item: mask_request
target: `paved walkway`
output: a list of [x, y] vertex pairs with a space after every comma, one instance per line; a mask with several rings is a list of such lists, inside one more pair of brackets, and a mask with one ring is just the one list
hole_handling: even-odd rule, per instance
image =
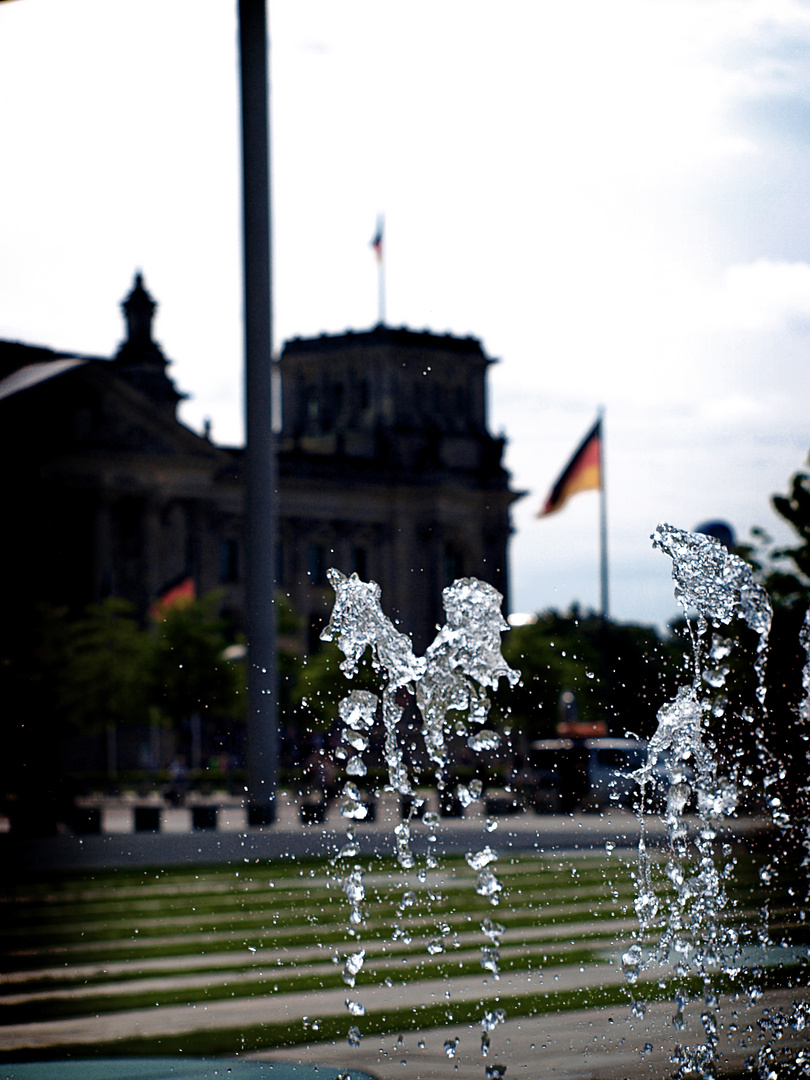
[[[206, 1029], [234, 1028], [281, 1022], [289, 1024], [292, 1031], [304, 1031], [305, 1017], [309, 1023], [321, 1017], [345, 1015], [347, 1029], [354, 1022], [362, 1029], [362, 1017], [351, 1019], [346, 1002], [350, 998], [374, 1013], [410, 1008], [416, 1013], [424, 1006], [445, 1005], [452, 1009], [453, 1003], [477, 1001], [486, 996], [488, 1002], [545, 992], [553, 993], [583, 988], [625, 985], [617, 951], [602, 962], [584, 967], [567, 966], [551, 969], [546, 975], [541, 970], [506, 972], [498, 979], [483, 977], [436, 978], [391, 985], [366, 985], [263, 995], [188, 1005], [165, 1006], [36, 1023], [3, 1026], [0, 1030], [0, 1045], [5, 1050], [94, 1043], [122, 1038], [166, 1036]], [[655, 979], [656, 972], [645, 969], [645, 978]]]
[[[282, 1022], [303, 1033], [305, 1017], [312, 1021], [319, 1017], [345, 1014], [347, 1023], [357, 1023], [362, 1029], [362, 1017], [352, 1020], [346, 1008], [346, 998], [357, 1000], [375, 1012], [406, 1008], [419, 1010], [420, 1006], [479, 1000], [483, 994], [507, 996], [578, 988], [584, 977], [577, 969], [564, 967], [552, 976], [544, 976], [538, 972], [518, 972], [506, 974], [497, 981], [484, 978], [428, 979], [400, 985], [329, 989], [215, 1001], [205, 1004], [168, 1006], [61, 1020], [5, 1026], [0, 1030], [0, 1044], [5, 1050], [73, 1044], [88, 1044], [128, 1037], [173, 1035], [194, 1030], [247, 1027], [268, 1023]], [[588, 968], [593, 985], [615, 985], [624, 981], [620, 967], [606, 964]]]
[[[668, 1002], [649, 1006], [643, 1019], [630, 1017], [627, 1005], [509, 1019], [493, 1028], [488, 1056], [482, 1058], [480, 1025], [454, 1025], [400, 1035], [367, 1036], [353, 1049], [344, 1040], [247, 1054], [257, 1060], [296, 1062], [366, 1070], [385, 1080], [457, 1080], [483, 1074], [485, 1065], [495, 1062], [507, 1066], [510, 1077], [612, 1080], [620, 1076], [639, 1080], [672, 1074], [671, 1057], [680, 1040], [692, 1046], [701, 1039], [700, 1005], [687, 1005], [685, 1029], [679, 1033], [672, 1025], [673, 1005]], [[136, 1035], [172, 1035], [195, 1029], [285, 1021], [295, 1030], [304, 1020], [333, 1013], [350, 990], [333, 990], [172, 1007], [3, 1028], [0, 1044], [5, 1050], [42, 1049], [70, 1041], [79, 1055], [81, 1046]], [[765, 1010], [789, 1009], [799, 995], [784, 991], [766, 993], [758, 1003], [721, 1001], [720, 1063], [724, 1072], [741, 1069], [745, 1060], [763, 1044], [758, 1022]], [[374, 987], [373, 1008], [382, 1010], [410, 1006], [417, 1010], [424, 1004], [444, 1004], [481, 998], [482, 980], [432, 980], [404, 987]], [[565, 969], [545, 983], [539, 974], [519, 973], [503, 977], [498, 985], [501, 995], [550, 989], [570, 989], [581, 985], [582, 977], [576, 970]], [[807, 1045], [807, 1033], [788, 1028], [772, 1044], [795, 1053]], [[623, 980], [617, 965], [590, 969], [603, 985], [615, 985]]]
[[[511, 996], [625, 984], [617, 951], [606, 952], [603, 962], [582, 967], [568, 966], [542, 971], [505, 972], [500, 979], [471, 977], [429, 979], [411, 983], [274, 994], [190, 1005], [165, 1006], [46, 1022], [4, 1026], [0, 1031], [0, 1048], [13, 1052], [72, 1044], [77, 1055], [81, 1046], [125, 1038], [168, 1036], [208, 1029], [249, 1027], [270, 1023], [287, 1023], [292, 1034], [321, 1017], [345, 1014], [347, 1028], [355, 1022], [362, 1032], [363, 1019], [350, 1017], [345, 1004], [350, 997], [375, 1013], [411, 1007], [417, 1015], [423, 1006], [479, 1001], [485, 994], [492, 1009], [502, 1000], [508, 1019], [491, 1032], [491, 1049], [487, 1060], [509, 1065], [509, 1075], [608, 1078], [661, 1076], [673, 1072], [669, 1061], [679, 1041], [692, 1045], [701, 1038], [700, 1003], [690, 1002], [685, 1009], [686, 1027], [681, 1034], [672, 1026], [673, 1003], [650, 1005], [643, 1020], [630, 1017], [628, 1005], [509, 1019], [508, 1000]], [[447, 1080], [472, 1076], [475, 1069], [483, 1070], [480, 1025], [449, 1025], [436, 1030], [393, 1036], [367, 1036], [355, 1050], [342, 1041], [255, 1053], [257, 1059], [354, 1066], [390, 1080]], [[810, 999], [807, 989], [790, 992], [769, 992], [757, 1003], [721, 1001], [722, 1057], [726, 1068], [739, 1067], [752, 1051], [752, 1039], [762, 1037], [758, 1023], [766, 1008], [789, 1008], [794, 1001]], [[807, 1033], [787, 1028], [777, 1045], [801, 1048], [807, 1044]], [[656, 972], [647, 968], [643, 977], [655, 980]], [[449, 1042], [454, 1053], [450, 1058], [444, 1048]]]
[[[626, 1005], [510, 1019], [492, 1030], [489, 1054], [482, 1058], [480, 1047], [481, 1028], [457, 1025], [394, 1036], [367, 1036], [356, 1049], [340, 1041], [246, 1055], [254, 1059], [328, 1064], [368, 1071], [385, 1080], [483, 1080], [485, 1065], [497, 1063], [507, 1067], [507, 1080], [548, 1080], [619, 1080], [660, 1080], [675, 1073], [671, 1058], [679, 1041], [693, 1045], [702, 1037], [698, 1006], [686, 1007], [684, 1031], [678, 1032], [672, 1024], [673, 1004], [669, 1002], [650, 1005], [641, 1019], [631, 1017]], [[764, 1010], [790, 1009], [795, 995], [781, 991], [765, 993], [755, 1007], [747, 1003], [721, 1002], [718, 1064], [721, 1074], [742, 1071], [745, 1060], [763, 1044], [758, 1022]], [[788, 1050], [793, 1057], [808, 1044], [807, 1032], [787, 1029], [780, 1038], [769, 1039], [775, 1048]], [[450, 1058], [445, 1049], [447, 1042], [454, 1048]]]

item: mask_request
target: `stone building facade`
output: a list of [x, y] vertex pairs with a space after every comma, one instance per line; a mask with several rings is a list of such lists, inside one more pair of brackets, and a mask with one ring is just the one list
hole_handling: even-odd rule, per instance
[[488, 433], [486, 409], [486, 374], [490, 363], [477, 340], [378, 326], [371, 331], [288, 341], [280, 358], [283, 424], [279, 444], [281, 499], [279, 560], [281, 581], [296, 610], [304, 616], [311, 647], [332, 605], [325, 570], [330, 566], [380, 583], [384, 609], [413, 637], [418, 652], [427, 647], [443, 617], [441, 590], [460, 575], [484, 578], [507, 596], [509, 508], [514, 499], [502, 461], [504, 440]]
[[[488, 434], [486, 410], [487, 359], [478, 341], [379, 326], [371, 331], [287, 342], [281, 357], [283, 424], [279, 439], [279, 585], [303, 623], [301, 646], [314, 649], [332, 603], [325, 572], [330, 566], [380, 582], [385, 608], [423, 650], [442, 621], [441, 589], [456, 577], [468, 574], [486, 579], [507, 595], [509, 506], [516, 497], [502, 463], [504, 440]], [[243, 622], [243, 451], [214, 445], [176, 420], [176, 407], [181, 397], [167, 371], [167, 361], [151, 332], [155, 306], [139, 274], [124, 303], [127, 336], [113, 359], [77, 356], [10, 342], [0, 342], [0, 432], [7, 525], [0, 533], [1, 564], [10, 571], [5, 610], [26, 613], [40, 600], [78, 609], [110, 594], [132, 600], [144, 616], [155, 597], [184, 577], [193, 579], [198, 596], [218, 587], [237, 626]]]
[[217, 447], [179, 423], [174, 413], [181, 396], [166, 371], [167, 361], [150, 334], [154, 305], [139, 275], [123, 306], [127, 322], [127, 337], [113, 360], [63, 355], [17, 343], [0, 342], [0, 436], [3, 496], [9, 513], [7, 527], [0, 531], [2, 565], [13, 568], [6, 590], [6, 609], [24, 622], [40, 601], [80, 611], [88, 603], [113, 595], [131, 600], [144, 616], [156, 596], [182, 578], [192, 577], [199, 594], [223, 586], [225, 603], [237, 611], [243, 606], [239, 581], [222, 580], [229, 539], [240, 535], [243, 498], [240, 477], [240, 454]]

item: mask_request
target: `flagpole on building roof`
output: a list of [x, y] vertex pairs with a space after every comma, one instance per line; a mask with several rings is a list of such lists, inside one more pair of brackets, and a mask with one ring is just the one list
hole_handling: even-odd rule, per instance
[[374, 237], [371, 242], [376, 254], [378, 274], [378, 325], [385, 325], [386, 311], [384, 245], [384, 215], [378, 215]]
[[268, 49], [266, 0], [238, 0], [242, 119], [244, 304], [245, 343], [246, 497], [246, 600], [248, 643], [247, 729], [246, 763], [249, 825], [271, 824], [277, 818], [275, 805], [278, 770], [277, 679], [275, 611], [277, 466], [272, 418], [272, 295], [270, 225], [269, 121]]

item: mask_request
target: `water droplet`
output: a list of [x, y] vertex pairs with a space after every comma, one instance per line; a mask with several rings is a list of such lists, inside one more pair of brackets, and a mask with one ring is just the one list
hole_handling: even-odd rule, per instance
[[367, 767], [360, 756], [353, 756], [348, 762], [346, 766], [346, 773], [352, 776], [363, 776], [367, 775]]
[[486, 750], [495, 750], [501, 743], [501, 737], [498, 733], [485, 729], [475, 733], [467, 738], [467, 745], [475, 752], [480, 752]]
[[447, 1057], [452, 1059], [455, 1055], [456, 1049], [459, 1041], [458, 1037], [444, 1041], [443, 1047]]
[[487, 917], [481, 922], [481, 928], [485, 935], [494, 944], [500, 944], [502, 937], [505, 932], [505, 928], [502, 924], [496, 923]]
[[497, 894], [502, 890], [502, 885], [495, 875], [489, 870], [486, 869], [479, 872], [476, 887], [476, 892], [480, 895], [488, 897], [491, 903], [496, 904], [500, 901]]
[[468, 864], [473, 870], [480, 870], [489, 864], [497, 860], [498, 857], [496, 852], [488, 846], [477, 852], [468, 852], [465, 857]]
[[365, 950], [361, 949], [355, 953], [348, 955], [345, 962], [344, 969], [344, 981], [352, 980], [349, 985], [354, 986], [354, 979], [363, 967], [366, 954]]
[[481, 966], [492, 973], [496, 979], [499, 978], [499, 964], [500, 954], [498, 948], [489, 946], [482, 946], [481, 953]]
[[481, 1021], [481, 1026], [484, 1030], [489, 1031], [493, 1030], [498, 1024], [505, 1022], [506, 1018], [506, 1014], [505, 1010], [500, 1008], [489, 1012], [485, 1012], [484, 1016]]
[[629, 984], [633, 984], [637, 982], [642, 964], [643, 956], [641, 948], [638, 944], [633, 944], [621, 957], [625, 978]]
[[362, 752], [368, 749], [369, 743], [367, 736], [361, 733], [346, 729], [343, 733], [342, 739], [358, 752]]

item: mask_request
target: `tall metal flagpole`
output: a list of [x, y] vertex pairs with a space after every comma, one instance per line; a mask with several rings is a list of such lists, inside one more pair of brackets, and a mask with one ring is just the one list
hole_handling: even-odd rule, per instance
[[386, 320], [385, 287], [385, 268], [384, 259], [380, 257], [378, 268], [378, 303], [379, 321], [380, 325], [384, 325]]
[[378, 272], [378, 325], [384, 325], [386, 316], [385, 291], [384, 232], [384, 215], [378, 215], [374, 238], [371, 243], [376, 255]]
[[598, 411], [600, 430], [599, 448], [600, 502], [600, 582], [601, 616], [603, 623], [609, 619], [609, 591], [608, 568], [607, 532], [606, 487], [605, 464], [605, 448], [604, 408], [600, 407]]
[[238, 0], [241, 85], [243, 186], [246, 464], [246, 599], [248, 634], [247, 744], [248, 824], [255, 825], [271, 824], [274, 820], [278, 768], [277, 683], [274, 595], [275, 587], [275, 508], [278, 486], [272, 415], [272, 322], [270, 216], [268, 38], [265, 0]]

